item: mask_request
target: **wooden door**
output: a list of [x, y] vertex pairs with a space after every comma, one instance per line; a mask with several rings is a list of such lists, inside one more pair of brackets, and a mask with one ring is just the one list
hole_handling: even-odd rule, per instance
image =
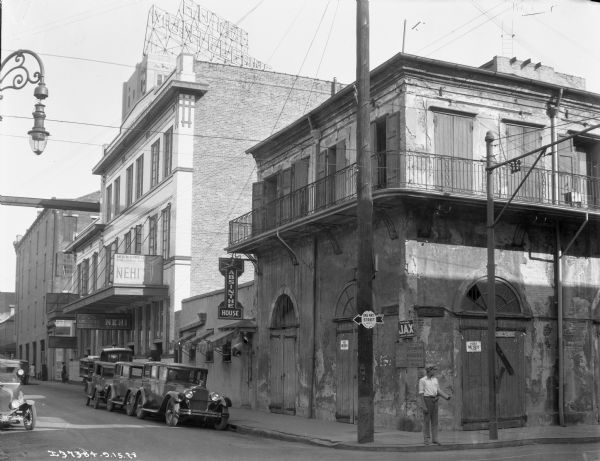
[[356, 419], [358, 405], [357, 400], [357, 384], [356, 380], [357, 370], [357, 339], [356, 328], [349, 322], [345, 322], [339, 325], [336, 335], [336, 420], [340, 422], [350, 423], [354, 423]]
[[436, 160], [436, 184], [443, 190], [472, 192], [473, 186], [473, 117], [434, 112], [434, 137]]
[[270, 336], [270, 390], [269, 388], [270, 400], [269, 409], [273, 412], [279, 413], [283, 412], [284, 403], [283, 394], [283, 384], [282, 377], [284, 372], [283, 367], [283, 343], [281, 333], [272, 332]]
[[[496, 392], [498, 427], [503, 428], [524, 426], [525, 410], [524, 346], [523, 333], [516, 331], [500, 331], [496, 335], [505, 335], [496, 338]], [[462, 358], [463, 365], [462, 376], [462, 422], [464, 430], [475, 430], [487, 428], [489, 419], [488, 360], [487, 329], [465, 329], [463, 333]], [[469, 344], [479, 344], [481, 350], [477, 352], [475, 347], [468, 348]]]
[[271, 353], [270, 364], [270, 400], [269, 409], [276, 413], [295, 414], [296, 388], [297, 379], [296, 364], [296, 332], [286, 331], [273, 331], [270, 336], [270, 349]]
[[297, 375], [296, 368], [296, 335], [288, 333], [283, 335], [283, 355], [282, 353], [283, 367], [282, 385], [283, 395], [283, 413], [294, 415], [295, 413], [296, 391]]

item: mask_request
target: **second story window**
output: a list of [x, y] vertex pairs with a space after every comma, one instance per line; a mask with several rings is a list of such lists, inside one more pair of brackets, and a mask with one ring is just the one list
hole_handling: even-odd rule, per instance
[[[520, 124], [506, 123], [506, 158], [510, 159], [521, 155], [542, 146], [542, 127], [538, 126], [529, 126]], [[543, 199], [544, 189], [542, 184], [544, 180], [540, 175], [539, 169], [543, 167], [539, 161], [536, 167], [537, 171], [533, 171], [521, 187], [516, 197], [537, 201]], [[521, 171], [506, 177], [507, 185], [507, 193], [512, 194], [534, 162], [536, 157], [535, 154], [521, 159]]]
[[117, 216], [120, 212], [120, 177], [117, 177], [114, 182], [114, 215]]
[[166, 261], [170, 256], [170, 205], [161, 212], [162, 228], [162, 256]]
[[98, 253], [94, 253], [92, 257], [91, 278], [91, 291], [94, 292], [97, 290], [98, 264]]
[[143, 182], [144, 158], [142, 154], [136, 161], [136, 175], [135, 196], [136, 200], [142, 196], [143, 192]]
[[155, 187], [159, 181], [159, 166], [160, 146], [160, 142], [158, 139], [151, 147], [151, 188]]
[[143, 226], [141, 225], [136, 225], [134, 231], [135, 232], [134, 239], [134, 253], [137, 254], [141, 254], [142, 252], [142, 234]]
[[169, 128], [165, 133], [163, 137], [163, 148], [164, 152], [163, 165], [163, 178], [165, 178], [171, 174], [172, 168], [172, 163], [173, 141], [173, 128]]
[[149, 244], [148, 255], [157, 255], [157, 217], [158, 216], [154, 215], [149, 218]]
[[133, 165], [131, 165], [127, 168], [126, 173], [126, 207], [130, 207], [133, 202]]
[[132, 232], [130, 229], [124, 236], [124, 246], [125, 246], [124, 250], [125, 254], [131, 254], [132, 240]]
[[106, 187], [106, 198], [105, 202], [106, 210], [106, 221], [109, 222], [112, 218], [112, 204], [113, 206], [112, 197], [112, 184]]

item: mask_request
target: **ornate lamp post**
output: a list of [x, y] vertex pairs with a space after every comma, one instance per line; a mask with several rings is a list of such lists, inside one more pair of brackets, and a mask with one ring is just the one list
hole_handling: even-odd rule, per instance
[[[5, 58], [0, 65], [0, 99], [2, 99], [2, 91], [6, 89], [12, 89], [19, 90], [29, 83], [38, 84], [34, 90], [34, 95], [38, 101], [35, 105], [35, 109], [33, 113], [34, 126], [28, 133], [30, 137], [30, 144], [32, 149], [35, 154], [40, 155], [43, 151], [46, 145], [49, 134], [44, 127], [44, 120], [46, 117], [44, 110], [45, 106], [42, 102], [48, 95], [48, 90], [44, 82], [44, 66], [39, 56], [34, 52], [27, 50], [19, 50], [12, 53]], [[39, 70], [32, 73], [25, 67], [26, 60], [26, 56], [30, 56], [37, 61]]]

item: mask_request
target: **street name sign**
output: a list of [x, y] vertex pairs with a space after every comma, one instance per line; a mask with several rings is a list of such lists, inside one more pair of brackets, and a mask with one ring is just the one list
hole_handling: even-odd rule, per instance
[[369, 329], [374, 328], [377, 323], [383, 323], [383, 314], [376, 314], [371, 311], [365, 311], [361, 314], [356, 315], [353, 319], [355, 323]]

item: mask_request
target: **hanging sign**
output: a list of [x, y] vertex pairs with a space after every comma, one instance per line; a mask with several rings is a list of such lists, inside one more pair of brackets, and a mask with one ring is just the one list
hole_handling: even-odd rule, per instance
[[355, 316], [353, 320], [356, 324], [361, 325], [366, 328], [370, 329], [374, 328], [376, 324], [383, 323], [383, 314], [375, 314], [374, 312], [367, 310], [362, 313]]
[[238, 277], [243, 273], [244, 267], [244, 261], [237, 258], [219, 258], [219, 271], [225, 276], [224, 301], [223, 305], [218, 307], [218, 319], [243, 319], [243, 313], [237, 301], [238, 291]]

